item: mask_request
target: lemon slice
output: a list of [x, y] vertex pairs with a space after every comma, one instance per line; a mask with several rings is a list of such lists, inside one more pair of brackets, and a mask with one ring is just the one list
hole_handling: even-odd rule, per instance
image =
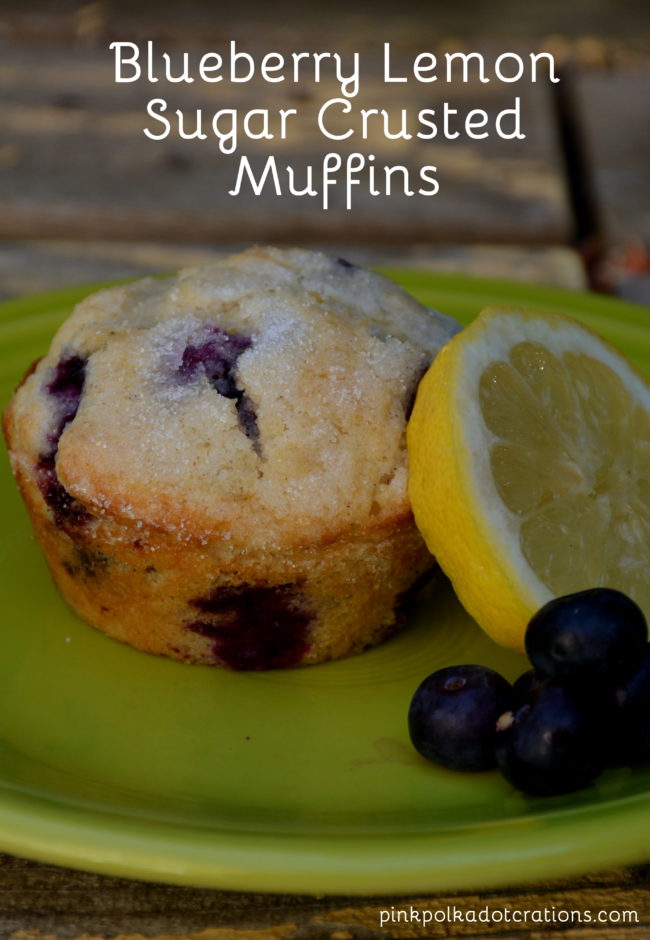
[[415, 518], [429, 548], [451, 580], [462, 605], [499, 644], [521, 650], [529, 617], [551, 597], [597, 586], [617, 587], [636, 600], [650, 619], [650, 386], [616, 350], [579, 322], [560, 315], [504, 308], [489, 308], [444, 347], [421, 382], [407, 432], [410, 469], [409, 491]]

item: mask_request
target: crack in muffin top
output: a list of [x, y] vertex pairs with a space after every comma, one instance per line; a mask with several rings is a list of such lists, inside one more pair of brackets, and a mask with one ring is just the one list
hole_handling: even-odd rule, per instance
[[56, 452], [56, 473], [67, 492], [91, 510], [194, 538], [222, 537], [252, 548], [320, 543], [407, 513], [405, 414], [422, 371], [458, 326], [451, 320], [426, 308], [388, 279], [316, 252], [258, 248], [160, 280], [149, 279], [99, 292], [83, 301], [59, 330], [49, 352], [17, 393], [17, 421], [22, 421], [34, 459], [40, 454], [56, 420], [56, 404], [48, 400], [47, 384], [58, 364], [76, 355], [86, 361], [83, 394], [73, 419], [62, 430]]

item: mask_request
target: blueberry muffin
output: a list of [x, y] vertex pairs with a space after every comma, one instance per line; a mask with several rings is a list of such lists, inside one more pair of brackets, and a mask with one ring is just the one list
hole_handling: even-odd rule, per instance
[[420, 376], [439, 348], [457, 328], [453, 322], [425, 308], [389, 280], [341, 260], [302, 250], [255, 249], [164, 279], [148, 279], [98, 292], [81, 302], [55, 336], [48, 354], [28, 373], [5, 412], [4, 427], [13, 469], [52, 574], [64, 597], [84, 619], [107, 634], [140, 649], [190, 662], [221, 665], [236, 669], [265, 669], [316, 663], [353, 654], [382, 640], [396, 628], [404, 595], [433, 563], [416, 529], [407, 498], [406, 416]]

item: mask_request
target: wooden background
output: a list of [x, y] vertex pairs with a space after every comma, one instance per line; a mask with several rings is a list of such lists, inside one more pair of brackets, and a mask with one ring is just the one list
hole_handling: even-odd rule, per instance
[[[400, 264], [610, 292], [650, 305], [650, 27], [647, 0], [548, 2], [391, 3], [353, 4], [334, 0], [312, 9], [292, 3], [126, 2], [3, 2], [0, 8], [0, 298], [67, 285], [171, 269], [215, 257], [254, 241], [316, 245], [364, 264]], [[378, 138], [371, 142], [378, 162], [439, 165], [440, 195], [427, 199], [358, 197], [352, 214], [339, 207], [324, 213], [307, 200], [229, 197], [234, 160], [218, 156], [212, 142], [148, 141], [141, 132], [151, 88], [143, 83], [115, 86], [107, 45], [111, 40], [154, 41], [163, 49], [201, 51], [234, 39], [249, 51], [360, 50], [366, 82], [357, 106], [403, 107], [402, 90], [381, 87], [379, 64], [382, 43], [389, 38], [401, 64], [420, 51], [481, 51], [489, 58], [503, 51], [552, 51], [563, 72], [559, 86], [471, 85], [444, 89], [409, 84], [406, 104], [411, 108], [434, 107], [443, 99], [496, 112], [521, 93], [526, 141], [501, 140], [387, 144]], [[312, 898], [195, 890], [85, 874], [0, 855], [0, 938], [19, 940], [132, 937], [252, 938], [357, 940], [417, 936], [548, 940], [552, 937], [633, 940], [650, 937], [649, 867], [606, 872], [571, 881], [411, 899]], [[400, 903], [426, 907], [491, 907], [635, 910], [639, 923], [615, 926], [446, 926], [378, 928], [378, 908]], [[314, 89], [250, 85], [233, 86], [227, 107], [298, 107], [308, 115], [337, 90], [330, 84]], [[185, 109], [225, 107], [212, 87], [160, 85], [154, 93]], [[324, 143], [307, 127], [276, 151], [298, 165], [322, 157]]]
[[[650, 54], [647, 4], [641, 0], [531, 4], [473, 2], [458, 4], [377, 3], [353, 8], [339, 0], [311, 11], [294, 3], [216, 5], [208, 2], [131, 4], [116, 2], [26, 4], [3, 0], [0, 69], [0, 289], [6, 295], [62, 283], [178, 266], [253, 241], [350, 247], [358, 261], [409, 260], [436, 267], [487, 272], [575, 286], [585, 284], [643, 300], [647, 291], [650, 218], [648, 188]], [[149, 140], [142, 134], [147, 100], [155, 95], [189, 111], [201, 107], [209, 114], [219, 107], [298, 107], [303, 117], [287, 142], [277, 142], [278, 158], [299, 166], [322, 157], [328, 148], [309, 119], [325, 99], [337, 93], [334, 82], [273, 85], [257, 82], [229, 86], [227, 103], [219, 85], [115, 84], [110, 40], [151, 41], [159, 50], [201, 52], [233, 40], [249, 52], [311, 50], [360, 51], [364, 82], [356, 106], [434, 108], [446, 99], [460, 107], [477, 106], [494, 113], [511, 104], [514, 93], [521, 96], [525, 141], [488, 140], [367, 142], [378, 162], [439, 166], [440, 194], [418, 199], [357, 196], [353, 213], [337, 207], [323, 213], [310, 198], [229, 196], [238, 157], [219, 155], [213, 141]], [[417, 51], [481, 51], [488, 61], [501, 51], [551, 51], [563, 73], [560, 84], [382, 85], [381, 46], [389, 39], [396, 68], [409, 65]], [[260, 161], [263, 142], [252, 142], [241, 151]]]

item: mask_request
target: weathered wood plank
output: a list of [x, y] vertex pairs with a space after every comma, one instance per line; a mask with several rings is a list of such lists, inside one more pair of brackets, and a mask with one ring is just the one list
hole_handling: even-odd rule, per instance
[[[113, 59], [106, 40], [96, 47], [62, 42], [45, 46], [16, 40], [5, 45], [0, 68], [0, 237], [75, 237], [274, 240], [336, 240], [344, 232], [349, 239], [394, 242], [402, 240], [564, 243], [570, 228], [546, 85], [523, 82], [513, 85], [495, 83], [385, 85], [382, 80], [382, 42], [368, 43], [361, 33], [363, 81], [355, 106], [390, 110], [394, 120], [404, 106], [416, 115], [421, 108], [438, 108], [445, 99], [463, 115], [472, 107], [483, 107], [493, 117], [521, 96], [523, 140], [505, 141], [493, 132], [487, 140], [404, 140], [386, 141], [376, 127], [366, 142], [358, 134], [343, 142], [323, 139], [315, 118], [323, 101], [341, 94], [332, 75], [325, 82], [228, 84], [227, 94], [217, 85], [138, 82], [121, 86], [113, 82]], [[439, 194], [430, 197], [404, 195], [400, 173], [393, 179], [391, 196], [369, 194], [368, 166], [354, 190], [353, 212], [347, 211], [341, 184], [331, 188], [329, 210], [321, 209], [322, 196], [254, 195], [249, 185], [236, 198], [227, 194], [235, 183], [240, 154], [220, 154], [215, 140], [147, 139], [142, 128], [161, 129], [145, 112], [150, 97], [167, 98], [171, 112], [178, 108], [191, 116], [201, 107], [209, 118], [218, 108], [296, 108], [302, 113], [285, 140], [247, 141], [242, 149], [258, 172], [273, 151], [280, 165], [296, 166], [296, 187], [305, 186], [307, 165], [314, 168], [313, 188], [320, 193], [323, 156], [331, 151], [372, 153], [379, 192], [384, 192], [383, 165], [401, 165], [410, 172], [411, 188], [417, 190], [422, 165], [438, 166]], [[407, 72], [415, 51], [427, 46], [412, 39], [394, 46], [394, 75]], [[342, 42], [326, 34], [320, 48], [341, 48], [350, 55], [355, 35]], [[305, 49], [301, 36], [289, 33], [280, 52]], [[255, 56], [276, 47], [259, 38], [245, 45]], [[160, 49], [180, 52], [170, 38]], [[499, 49], [494, 44], [485, 48], [488, 61]], [[345, 116], [339, 116], [340, 132], [348, 130]], [[228, 42], [224, 36], [217, 48], [223, 52]], [[281, 169], [282, 184], [286, 191], [287, 177]], [[194, 62], [201, 48], [192, 47]]]
[[428, 33], [437, 38], [452, 36], [468, 40], [478, 35], [502, 38], [564, 36], [581, 43], [591, 44], [595, 38], [603, 38], [610, 47], [623, 42], [626, 48], [650, 50], [646, 0], [626, 0], [624, 13], [609, 0], [574, 0], [569, 4], [514, 4], [495, 0], [487, 11], [481, 3], [445, 4], [423, 4], [418, 0], [401, 0], [399, 6], [389, 0], [360, 0], [352, 9], [349, 0], [331, 0], [325, 5], [306, 5], [295, 0], [277, 0], [272, 4], [259, 0], [247, 0], [246, 4], [215, 4], [210, 0], [189, 0], [182, 4], [169, 0], [140, 0], [136, 5], [128, 0], [97, 0], [81, 5], [78, 0], [31, 0], [28, 7], [23, 0], [3, 0], [2, 11], [15, 34], [33, 41], [50, 42], [53, 38], [91, 42], [99, 40], [117, 28], [141, 35], [179, 38], [188, 42], [250, 31], [251, 22], [264, 29], [264, 36], [293, 33], [321, 35], [336, 32], [343, 41], [352, 26], [367, 35], [385, 34], [389, 26], [391, 37], [410, 38]]
[[[392, 937], [420, 937], [525, 938], [529, 940], [547, 940], [560, 934], [568, 940], [606, 940], [614, 935], [621, 940], [640, 940], [650, 933], [650, 898], [647, 868], [625, 869], [568, 882], [548, 882], [532, 887], [517, 887], [478, 894], [470, 892], [432, 896], [358, 898], [247, 894], [170, 886], [92, 875], [0, 855], [0, 939], [65, 940], [84, 937], [196, 937], [202, 940], [233, 940], [246, 937], [273, 940], [300, 940], [320, 937], [335, 940], [383, 940]], [[538, 911], [526, 921], [508, 923], [495, 914], [493, 925], [478, 919], [479, 910], [491, 912]], [[395, 912], [411, 910], [441, 912], [431, 923], [406, 922]], [[601, 910], [611, 923], [594, 924]], [[383, 909], [387, 923], [382, 928], [379, 914]]]
[[[98, 281], [141, 276], [206, 262], [246, 247], [244, 243], [230, 243], [217, 246], [166, 244], [147, 242], [33, 241], [0, 244], [0, 299]], [[585, 287], [584, 275], [579, 257], [572, 249], [560, 247], [465, 245], [405, 245], [394, 247], [382, 247], [341, 242], [314, 246], [364, 266], [415, 267], [427, 270], [464, 273], [469, 275], [510, 279], [575, 288]]]

